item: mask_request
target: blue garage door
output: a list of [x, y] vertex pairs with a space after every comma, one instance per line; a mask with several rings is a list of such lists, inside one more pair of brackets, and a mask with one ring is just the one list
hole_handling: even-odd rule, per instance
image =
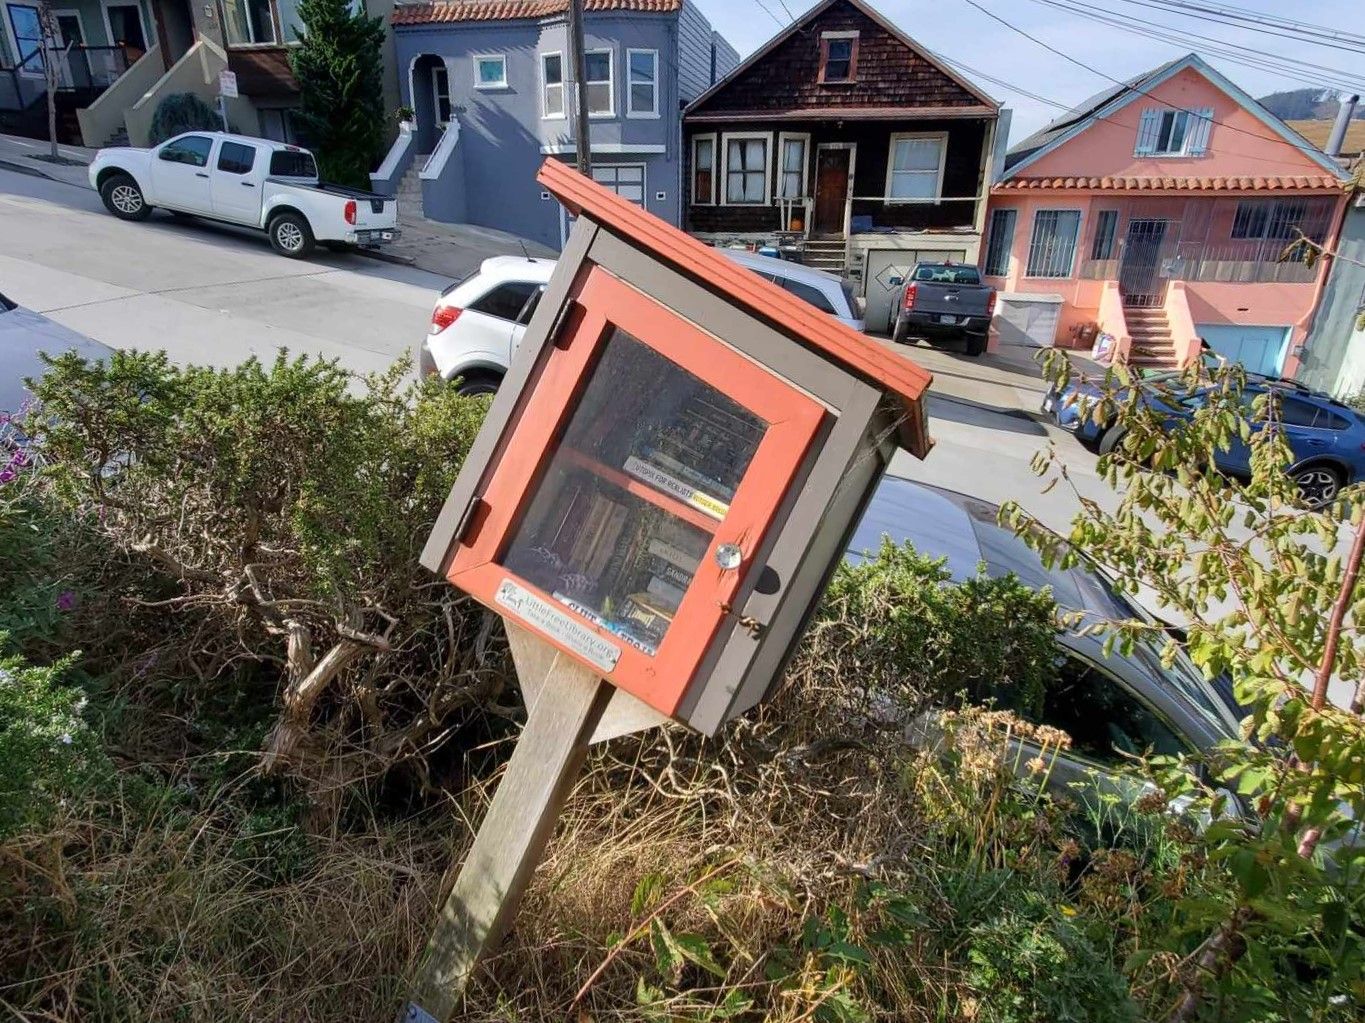
[[1285, 326], [1253, 326], [1229, 324], [1196, 324], [1196, 331], [1205, 339], [1214, 351], [1231, 361], [1241, 363], [1247, 372], [1278, 377], [1284, 360], [1290, 328]]

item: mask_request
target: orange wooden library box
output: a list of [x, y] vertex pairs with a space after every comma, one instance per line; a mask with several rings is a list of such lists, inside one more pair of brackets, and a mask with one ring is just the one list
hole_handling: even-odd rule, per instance
[[851, 329], [555, 160], [545, 163], [538, 180], [577, 217], [572, 234], [422, 555], [424, 564], [504, 617], [526, 628], [655, 710], [707, 734], [760, 700], [778, 677], [886, 464], [899, 446], [923, 458], [930, 446], [922, 398], [931, 376], [906, 358]]

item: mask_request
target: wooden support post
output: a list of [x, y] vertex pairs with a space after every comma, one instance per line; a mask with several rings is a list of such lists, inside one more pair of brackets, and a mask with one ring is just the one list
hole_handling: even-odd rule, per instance
[[589, 743], [614, 689], [588, 669], [509, 621], [506, 627], [519, 677], [536, 680], [525, 688], [532, 693], [527, 722], [424, 953], [407, 1003], [398, 1018], [405, 1023], [444, 1023], [451, 1018], [476, 964], [505, 935], [583, 762]]

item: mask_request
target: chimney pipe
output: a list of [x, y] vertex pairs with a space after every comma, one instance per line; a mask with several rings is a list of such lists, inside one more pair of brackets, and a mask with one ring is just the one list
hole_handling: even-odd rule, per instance
[[1349, 124], [1361, 97], [1357, 94], [1351, 96], [1341, 104], [1333, 127], [1324, 150], [1325, 154], [1334, 158], [1339, 156]]

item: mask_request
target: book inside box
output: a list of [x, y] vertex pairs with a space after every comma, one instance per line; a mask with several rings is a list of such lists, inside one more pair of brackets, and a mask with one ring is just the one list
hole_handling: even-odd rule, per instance
[[502, 561], [505, 566], [599, 627], [653, 656], [677, 613], [717, 524], [724, 517], [768, 424], [695, 376], [618, 329], [607, 341]]

